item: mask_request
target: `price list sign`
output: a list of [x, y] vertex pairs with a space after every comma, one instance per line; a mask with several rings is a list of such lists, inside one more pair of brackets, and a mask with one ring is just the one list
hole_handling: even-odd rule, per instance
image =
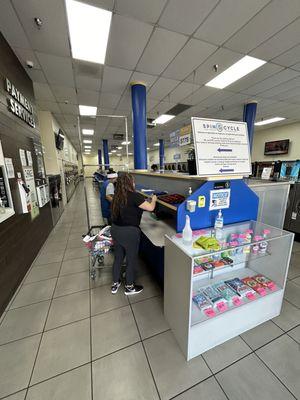
[[209, 176], [238, 175], [248, 176], [251, 172], [251, 165], [248, 136], [247, 123], [243, 122], [220, 120], [215, 120], [200, 118], [192, 118], [192, 127], [194, 140], [197, 169], [197, 175], [205, 177]]

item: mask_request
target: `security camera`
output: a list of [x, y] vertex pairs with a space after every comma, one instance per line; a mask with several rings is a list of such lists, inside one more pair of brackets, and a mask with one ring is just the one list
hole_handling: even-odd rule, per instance
[[217, 64], [216, 63], [213, 67], [214, 71], [217, 72], [219, 68], [219, 65]]
[[38, 17], [35, 17], [34, 20], [35, 23], [39, 29], [40, 29], [43, 23], [42, 19]]
[[34, 67], [34, 63], [32, 61], [28, 60], [27, 59], [26, 64], [29, 69], [33, 69]]

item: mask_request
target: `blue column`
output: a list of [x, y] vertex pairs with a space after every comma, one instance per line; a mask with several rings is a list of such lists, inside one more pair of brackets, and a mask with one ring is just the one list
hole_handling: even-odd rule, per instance
[[146, 101], [146, 84], [139, 82], [132, 82], [131, 85], [132, 111], [133, 128], [134, 148], [134, 168], [137, 170], [147, 170], [147, 142]]
[[164, 141], [163, 139], [159, 139], [159, 160], [160, 170], [164, 170]]
[[102, 165], [102, 154], [101, 149], [98, 149], [98, 164], [101, 165]]
[[108, 169], [109, 167], [110, 162], [109, 161], [109, 156], [108, 141], [107, 139], [103, 139], [103, 149], [104, 161], [105, 169]]
[[256, 116], [257, 106], [257, 102], [250, 102], [244, 105], [243, 121], [247, 123], [250, 152], [251, 154], [253, 141], [254, 131], [254, 124]]

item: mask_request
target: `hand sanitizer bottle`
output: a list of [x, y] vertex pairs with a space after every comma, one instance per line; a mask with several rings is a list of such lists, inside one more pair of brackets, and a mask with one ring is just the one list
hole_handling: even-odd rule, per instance
[[216, 218], [214, 226], [215, 230], [215, 236], [217, 240], [221, 240], [223, 237], [223, 217], [222, 212], [220, 209]]
[[182, 239], [183, 237], [183, 243], [186, 245], [191, 245], [192, 243], [192, 230], [190, 224], [190, 218], [187, 214], [186, 216], [186, 221], [185, 226], [183, 230]]
[[222, 212], [220, 209], [216, 218], [214, 228], [217, 229], [222, 229], [223, 227], [223, 217]]

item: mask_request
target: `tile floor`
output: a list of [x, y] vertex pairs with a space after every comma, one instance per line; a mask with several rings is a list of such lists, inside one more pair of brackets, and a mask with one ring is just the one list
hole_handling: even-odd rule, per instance
[[[209, 351], [187, 363], [184, 358], [163, 316], [163, 301], [162, 292], [148, 274], [142, 262], [138, 280], [146, 286], [143, 293], [129, 300], [121, 291], [115, 296], [110, 295], [111, 269], [103, 271], [94, 284], [89, 281], [87, 253], [82, 245], [81, 236], [86, 230], [86, 218], [82, 185], [80, 185], [59, 222], [52, 232], [0, 320], [0, 399], [21, 400], [116, 400], [165, 400], [175, 398], [179, 400], [207, 399], [218, 400], [246, 400], [256, 398], [267, 400], [281, 400], [300, 399], [300, 244], [295, 242], [283, 308], [280, 316]], [[100, 224], [101, 220], [97, 193], [90, 186], [88, 192], [90, 210], [93, 217], [92, 224]]]

